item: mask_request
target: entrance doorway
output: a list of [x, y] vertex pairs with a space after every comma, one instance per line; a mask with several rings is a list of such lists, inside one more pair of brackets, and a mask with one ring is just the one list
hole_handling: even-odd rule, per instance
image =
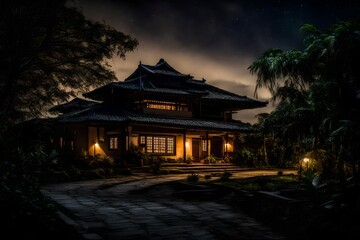
[[211, 154], [217, 158], [222, 158], [222, 138], [212, 138], [210, 142], [211, 142]]
[[192, 155], [195, 162], [199, 162], [200, 160], [201, 153], [200, 152], [201, 149], [200, 148], [201, 139], [199, 139], [193, 138], [192, 141]]

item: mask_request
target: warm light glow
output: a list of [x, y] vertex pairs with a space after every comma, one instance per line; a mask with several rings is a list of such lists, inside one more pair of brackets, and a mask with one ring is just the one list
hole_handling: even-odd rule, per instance
[[94, 145], [95, 147], [99, 147], [99, 143], [96, 142]]
[[311, 160], [310, 159], [305, 157], [303, 160], [303, 162], [307, 163]]
[[188, 147], [190, 146], [188, 141], [186, 141], [185, 146]]

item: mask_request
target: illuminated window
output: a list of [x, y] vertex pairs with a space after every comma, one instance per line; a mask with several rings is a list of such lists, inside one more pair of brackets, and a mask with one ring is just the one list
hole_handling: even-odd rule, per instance
[[140, 139], [140, 144], [142, 145], [146, 144], [146, 140], [145, 136], [141, 136]]
[[171, 136], [140, 136], [140, 143], [141, 145], [145, 145], [145, 148], [147, 153], [161, 154], [175, 154], [175, 137]]
[[114, 150], [118, 149], [119, 147], [118, 141], [118, 137], [110, 137], [109, 140], [109, 149]]
[[208, 145], [207, 147], [208, 143], [207, 145], [207, 140], [202, 140], [202, 150], [203, 152], [207, 152], [207, 151]]
[[156, 109], [174, 111], [189, 111], [187, 104], [174, 102], [161, 101], [151, 100], [144, 100], [144, 101], [146, 108]]

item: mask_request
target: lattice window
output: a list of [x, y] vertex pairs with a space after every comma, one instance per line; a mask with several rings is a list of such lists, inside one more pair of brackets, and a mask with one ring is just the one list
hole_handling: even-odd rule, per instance
[[146, 137], [144, 136], [140, 136], [140, 145], [145, 145], [146, 143]]
[[172, 102], [163, 101], [149, 100], [144, 100], [144, 101], [146, 108], [157, 109], [163, 110], [178, 111], [189, 111], [188, 105], [184, 103]]
[[207, 152], [208, 146], [208, 141], [204, 139], [202, 141], [202, 150], [203, 152]]
[[115, 150], [119, 148], [119, 138], [117, 137], [110, 137], [109, 140], [109, 149], [111, 150]]
[[145, 143], [145, 148], [147, 153], [162, 154], [175, 154], [175, 137], [171, 136], [140, 136], [140, 144], [144, 145]]

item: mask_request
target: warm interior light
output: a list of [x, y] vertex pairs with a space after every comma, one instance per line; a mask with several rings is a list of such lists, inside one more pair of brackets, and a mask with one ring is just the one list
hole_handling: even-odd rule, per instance
[[94, 145], [96, 146], [94, 147], [99, 147], [99, 143], [96, 142]]
[[303, 162], [307, 163], [311, 160], [310, 159], [305, 157], [304, 159], [303, 157]]
[[186, 141], [185, 144], [186, 147], [189, 147], [190, 146], [188, 141]]

